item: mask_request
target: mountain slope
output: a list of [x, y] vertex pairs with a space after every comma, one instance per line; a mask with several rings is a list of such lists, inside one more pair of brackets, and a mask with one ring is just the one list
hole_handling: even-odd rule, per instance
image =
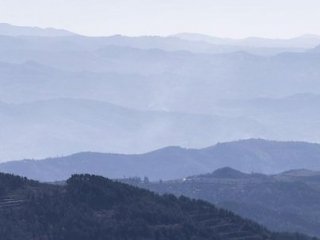
[[293, 169], [309, 169], [320, 170], [319, 158], [320, 154], [320, 145], [300, 142], [276, 142], [252, 139], [248, 140], [220, 144], [204, 149], [187, 149], [176, 147], [170, 147], [143, 154], [128, 155], [120, 154], [86, 153], [81, 153], [69, 156], [53, 158], [42, 160], [28, 160], [8, 162], [0, 164], [0, 171], [11, 173], [38, 180], [47, 181], [63, 180], [75, 173], [88, 173], [100, 175], [112, 178], [135, 177], [142, 177], [146, 176], [154, 180], [183, 178], [187, 176], [206, 173], [208, 171], [227, 166], [247, 172], [253, 172], [276, 173]]
[[160, 193], [172, 193], [178, 196], [183, 195], [193, 198], [208, 201], [233, 211], [244, 217], [251, 219], [260, 223], [275, 231], [281, 231], [302, 232], [307, 234], [320, 236], [320, 220], [318, 216], [320, 215], [320, 172], [304, 170], [293, 170], [275, 175], [251, 174], [245, 174], [230, 168], [222, 168], [210, 174], [189, 177], [179, 180], [156, 183], [144, 181], [130, 180], [125, 181]]
[[[183, 197], [179, 198], [169, 195], [161, 197], [150, 192], [95, 176], [87, 175], [75, 175], [68, 180], [66, 185], [60, 186], [41, 184], [17, 177], [1, 174], [0, 179], [1, 193], [0, 210], [1, 236], [7, 240], [51, 239], [60, 240], [94, 240], [111, 239], [143, 239], [184, 240], [188, 239], [198, 240], [221, 239], [228, 240], [247, 239], [258, 240], [267, 239], [271, 240], [284, 239], [309, 239], [308, 237], [296, 235], [284, 235], [272, 233], [251, 221], [244, 220], [230, 212], [217, 208], [205, 202], [193, 200]], [[8, 201], [16, 203], [9, 205]]]

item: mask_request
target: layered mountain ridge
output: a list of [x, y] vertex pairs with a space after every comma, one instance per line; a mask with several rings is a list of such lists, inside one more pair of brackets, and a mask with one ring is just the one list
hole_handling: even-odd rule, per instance
[[89, 152], [85, 153], [80, 153], [68, 156], [52, 158], [41, 160], [32, 160], [12, 161], [0, 164], [0, 171], [25, 176], [31, 179], [46, 181], [50, 181], [65, 180], [75, 173], [87, 173], [101, 175], [110, 178], [137, 177], [147, 177], [153, 180], [165, 180], [183, 178], [193, 175], [202, 174], [220, 168], [227, 166], [245, 172], [269, 173], [273, 174], [294, 169], [305, 169], [320, 170], [319, 162], [320, 150], [320, 145], [303, 142], [283, 142], [269, 141], [258, 139], [251, 139], [247, 140], [225, 143], [221, 143], [214, 146], [202, 149], [188, 149], [177, 147], [164, 148], [159, 150], [143, 154], [110, 154]]
[[[320, 55], [315, 51], [303, 48], [299, 50], [292, 46], [292, 42], [306, 46], [316, 36], [306, 36], [291, 40], [246, 39], [246, 45], [239, 46], [238, 42], [221, 44], [182, 39], [177, 36], [152, 36], [130, 37], [120, 35], [105, 37], [88, 37], [50, 29], [50, 36], [44, 36], [47, 30], [1, 25], [12, 29], [12, 33], [0, 30], [0, 102], [7, 103], [5, 108], [1, 105], [0, 120], [3, 131], [0, 135], [0, 162], [24, 158], [44, 158], [48, 156], [66, 155], [82, 151], [136, 153], [146, 152], [170, 145], [175, 145], [190, 148], [202, 148], [216, 143], [251, 138], [320, 142], [318, 105], [320, 92], [318, 81], [320, 74]], [[126, 109], [128, 111], [116, 111], [110, 104]], [[33, 113], [35, 122], [26, 121]], [[253, 46], [256, 41], [262, 46]], [[287, 47], [278, 46], [279, 42]], [[39, 148], [42, 143], [47, 146]]]

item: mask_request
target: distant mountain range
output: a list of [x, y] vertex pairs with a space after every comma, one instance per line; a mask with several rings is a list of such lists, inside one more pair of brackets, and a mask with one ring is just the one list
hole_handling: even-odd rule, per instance
[[0, 171], [15, 174], [37, 180], [48, 181], [64, 180], [76, 173], [87, 173], [101, 175], [110, 178], [139, 177], [148, 177], [152, 180], [166, 179], [176, 179], [198, 174], [202, 174], [222, 167], [227, 166], [246, 172], [275, 173], [292, 169], [299, 169], [303, 168], [308, 169], [320, 170], [320, 145], [301, 142], [277, 142], [254, 139], [218, 144], [212, 147], [197, 150], [195, 149], [185, 149], [178, 147], [170, 147], [144, 154], [127, 155], [121, 154], [85, 153], [79, 153], [74, 155], [63, 157], [51, 158], [43, 160], [31, 160], [13, 161], [0, 164]]
[[316, 35], [309, 34], [289, 39], [273, 39], [253, 37], [242, 39], [218, 38], [203, 34], [187, 33], [181, 33], [173, 36], [182, 39], [192, 41], [204, 42], [214, 44], [228, 45], [241, 46], [259, 47], [280, 48], [286, 47], [287, 48], [312, 48], [318, 46], [320, 43], [320, 36]]
[[5, 23], [0, 23], [0, 35], [17, 36], [32, 36], [51, 37], [55, 37], [70, 36], [75, 35], [75, 34], [66, 30], [51, 28], [28, 27], [24, 26], [18, 26], [12, 25]]
[[[51, 29], [52, 34], [43, 34], [48, 30], [19, 27], [2, 24], [2, 28], [11, 29], [15, 34], [0, 30], [0, 121], [4, 130], [0, 136], [0, 161], [25, 158], [44, 158], [49, 156], [64, 155], [82, 151], [136, 153], [146, 152], [170, 145], [175, 145], [191, 148], [201, 148], [220, 142], [251, 138], [259, 138], [281, 140], [297, 140], [311, 142], [320, 142], [320, 119], [318, 108], [320, 92], [320, 56], [315, 49], [294, 49], [289, 40], [281, 40], [281, 44], [287, 44], [285, 48], [270, 45], [274, 40], [266, 40], [266, 46], [241, 45], [213, 43], [191, 39], [183, 39], [180, 35], [167, 37], [153, 36], [129, 37], [120, 35], [107, 37], [88, 37]], [[121, 120], [113, 119], [115, 108], [123, 109], [116, 114]], [[299, 37], [307, 41], [318, 37], [312, 36]], [[33, 121], [26, 121], [30, 116], [29, 110], [33, 115]], [[47, 146], [39, 148], [39, 143]]]
[[[215, 37], [203, 34], [187, 33], [181, 33], [167, 37], [147, 36], [131, 38], [119, 35], [112, 36], [111, 41], [114, 40], [116, 44], [126, 45], [130, 42], [135, 43], [135, 47], [141, 46], [140, 47], [144, 48], [150, 44], [159, 44], [165, 46], [161, 41], [165, 40], [167, 43], [176, 43], [176, 48], [180, 48], [184, 45], [190, 48], [198, 46], [198, 50], [207, 51], [221, 48], [227, 50], [226, 46], [237, 48], [246, 47], [253, 50], [255, 48], [259, 53], [259, 48], [267, 51], [268, 47], [270, 52], [278, 48], [288, 49], [297, 49], [313, 48], [320, 44], [320, 36], [314, 35], [305, 35], [290, 39], [273, 39], [252, 37], [244, 39], [236, 39]], [[57, 37], [67, 37], [79, 35], [69, 31], [61, 29], [23, 26], [17, 26], [6, 23], [0, 23], [0, 35], [13, 36], [15, 37], [20, 36]], [[173, 44], [167, 44], [167, 47], [169, 47]], [[194, 43], [198, 41], [198, 44]]]
[[[209, 56], [146, 50], [111, 47], [105, 52], [106, 58], [95, 57], [90, 61], [90, 54], [63, 54], [59, 51], [47, 54], [43, 53], [33, 59], [25, 56], [25, 63], [0, 63], [0, 100], [7, 108], [1, 107], [2, 125], [7, 131], [0, 136], [0, 142], [4, 149], [0, 154], [0, 161], [24, 158], [39, 158], [84, 151], [135, 153], [144, 152], [170, 145], [176, 145], [192, 148], [199, 148], [222, 142], [248, 138], [260, 138], [280, 140], [288, 139], [315, 142], [320, 142], [320, 117], [318, 109], [320, 102], [320, 88], [317, 83], [320, 75], [320, 57], [309, 55], [308, 60], [279, 56], [269, 59], [244, 54]], [[144, 117], [131, 118], [115, 123], [109, 116], [114, 115], [108, 106], [112, 104]], [[38, 144], [44, 140], [41, 136], [46, 133], [51, 136], [46, 148], [37, 148]], [[35, 116], [34, 122], [23, 122], [29, 108]], [[89, 116], [84, 126], [76, 116], [80, 116]], [[11, 54], [1, 56], [10, 56], [17, 61], [23, 56]], [[82, 107], [88, 103], [94, 110], [98, 104], [99, 111], [92, 111], [87, 107]], [[127, 128], [126, 124], [141, 126], [139, 130], [133, 127]], [[63, 109], [64, 116], [59, 116], [58, 108]], [[205, 60], [214, 61], [213, 68]], [[42, 127], [34, 128], [35, 123], [41, 123]], [[81, 71], [81, 66], [87, 67], [89, 71]], [[14, 116], [9, 108], [18, 110]], [[92, 127], [97, 120], [103, 124]], [[266, 73], [269, 68], [279, 70]], [[36, 61], [45, 61], [46, 64], [40, 64]], [[69, 104], [63, 102], [73, 102], [73, 107]], [[140, 64], [131, 64], [139, 60]], [[112, 124], [117, 124], [115, 128], [111, 128]], [[257, 83], [256, 77], [262, 81]], [[75, 125], [70, 128], [71, 121]], [[296, 94], [298, 91], [306, 94]], [[77, 115], [70, 113], [77, 111]], [[47, 116], [43, 114], [44, 108]], [[55, 129], [53, 134], [50, 129]], [[96, 143], [95, 147], [90, 142]], [[42, 107], [46, 103], [47, 108]]]
[[[229, 168], [222, 168], [208, 174], [189, 177], [178, 180], [157, 183], [133, 179], [124, 181], [159, 193], [172, 193], [178, 196], [183, 195], [192, 198], [205, 200], [238, 213], [242, 216], [253, 220], [273, 230], [278, 231], [302, 232], [307, 234], [320, 236], [320, 171], [298, 170], [294, 170], [274, 175], [265, 175], [256, 173], [248, 174]], [[285, 154], [286, 150], [282, 152]]]
[[130, 240], [144, 239], [153, 240], [184, 240], [188, 239], [199, 240], [237, 240], [241, 239], [262, 240], [282, 240], [286, 239], [309, 240], [313, 238], [297, 234], [281, 233], [274, 233], [251, 221], [243, 219], [229, 211], [217, 208], [209, 203], [184, 197], [177, 198], [172, 195], [159, 196], [151, 192], [96, 176], [86, 175], [73, 175], [64, 185], [42, 184], [15, 176], [0, 174], [0, 221], [1, 225], [0, 232], [2, 238], [8, 240], [29, 240], [38, 239], [99, 240], [106, 239], [121, 240], [125, 239]]
[[[26, 101], [31, 98], [29, 92], [18, 94], [17, 90], [21, 89], [23, 85], [28, 85], [34, 91], [47, 91], [44, 85], [51, 81], [61, 79], [65, 81], [70, 80], [67, 89], [72, 87], [75, 79], [80, 79], [82, 84], [89, 85], [91, 89], [95, 86], [91, 81], [101, 83], [104, 88], [109, 87], [119, 91], [116, 78], [122, 78], [122, 82], [131, 85], [139, 84], [145, 89], [154, 94], [154, 99], [149, 99], [150, 105], [154, 103], [169, 108], [188, 110], [185, 106], [190, 106], [189, 111], [195, 111], [196, 106], [202, 110], [207, 110], [213, 107], [216, 101], [222, 98], [282, 97], [299, 93], [320, 93], [317, 81], [320, 75], [320, 55], [312, 53], [288, 53], [272, 57], [262, 57], [243, 53], [221, 54], [217, 55], [207, 54], [195, 54], [183, 52], [169, 52], [161, 50], [154, 50], [136, 49], [125, 47], [109, 46], [102, 49], [92, 51], [76, 50], [62, 50], [69, 47], [56, 47], [49, 45], [42, 47], [49, 50], [37, 49], [40, 44], [23, 49], [19, 49], [20, 44], [10, 47], [5, 47], [0, 44], [0, 64], [1, 84], [9, 96], [8, 90], [12, 91], [11, 97], [2, 94], [0, 100], [12, 102], [19, 100], [24, 97]], [[77, 88], [73, 88], [73, 94], [85, 99], [85, 93], [78, 91], [82, 90], [80, 83]], [[53, 86], [49, 89], [57, 95], [63, 95], [58, 83], [57, 88]], [[37, 84], [33, 87], [30, 83], [34, 79], [39, 81], [42, 85]], [[64, 93], [64, 97], [70, 97], [71, 93]], [[105, 99], [115, 100], [106, 94]], [[131, 92], [122, 86], [122, 91]], [[15, 42], [9, 39], [9, 45]], [[258, 88], [261, 84], [265, 88]], [[55, 96], [52, 94], [47, 97]]]
[[305, 35], [300, 37], [289, 39], [278, 39], [256, 38], [255, 37], [244, 39], [231, 39], [214, 37], [206, 35], [189, 33], [183, 33], [165, 37], [157, 36], [148, 36], [130, 37], [119, 35], [104, 37], [87, 37], [64, 30], [52, 28], [47, 28], [16, 26], [5, 23], [0, 23], [0, 35], [4, 36], [19, 37], [59, 37], [56, 40], [67, 43], [71, 40], [80, 43], [85, 39], [87, 43], [91, 41], [91, 47], [95, 45], [98, 47], [104, 44], [130, 47], [146, 49], [161, 49], [171, 51], [183, 50], [186, 51], [208, 53], [229, 53], [239, 51], [244, 51], [257, 54], [266, 55], [275, 54], [287, 51], [296, 52], [300, 52], [306, 49], [315, 47], [320, 44], [320, 37], [315, 35]]
[[[97, 151], [129, 153], [136, 153], [149, 151], [166, 145], [205, 146], [222, 139], [229, 140], [240, 138], [245, 135], [258, 136], [262, 134], [263, 128], [257, 123], [244, 118], [237, 118], [209, 115], [171, 112], [163, 111], [142, 111], [127, 108], [105, 102], [92, 100], [63, 98], [47, 100], [18, 104], [0, 104], [0, 123], [3, 128], [0, 137], [0, 144], [2, 148], [0, 155], [2, 161], [15, 159], [54, 156], [58, 153], [64, 155], [81, 151]], [[56, 81], [53, 76], [52, 85]], [[84, 92], [86, 85], [82, 85]], [[50, 90], [50, 83], [47, 90]], [[63, 85], [60, 86], [63, 92]], [[27, 85], [24, 91], [28, 90]]]

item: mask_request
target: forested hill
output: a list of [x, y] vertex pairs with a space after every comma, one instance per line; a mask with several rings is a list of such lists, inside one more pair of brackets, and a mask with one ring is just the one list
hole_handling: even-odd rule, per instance
[[171, 195], [160, 196], [151, 192], [96, 176], [88, 175], [75, 175], [70, 178], [65, 185], [56, 185], [42, 184], [6, 174], [0, 174], [0, 181], [0, 231], [1, 239], [12, 240], [32, 240], [36, 239], [57, 240], [103, 240], [107, 239], [148, 240], [158, 239], [169, 240], [197, 240], [222, 239], [226, 240], [249, 239], [253, 240], [272, 239], [278, 240], [295, 239], [311, 239], [308, 237], [299, 235], [281, 234], [272, 233], [257, 224], [243, 219], [226, 210], [219, 209], [208, 203], [197, 200], [191, 200], [185, 197], [177, 198]]
[[175, 194], [177, 196], [183, 195], [191, 198], [200, 199], [207, 201], [234, 212], [241, 216], [257, 222], [265, 226], [274, 231], [281, 231], [300, 232], [311, 235], [320, 236], [320, 172], [301, 169], [288, 171], [280, 174], [272, 175], [267, 175], [255, 173], [247, 174], [231, 168], [221, 168], [211, 173], [188, 177], [172, 181], [152, 182], [136, 178], [123, 180], [122, 181], [128, 183], [162, 194], [167, 193]]

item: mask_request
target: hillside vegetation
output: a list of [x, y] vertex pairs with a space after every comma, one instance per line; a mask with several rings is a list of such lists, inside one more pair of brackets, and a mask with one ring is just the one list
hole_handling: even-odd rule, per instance
[[254, 174], [248, 174], [229, 168], [221, 168], [209, 174], [195, 176], [173, 181], [155, 182], [144, 181], [137, 179], [126, 180], [126, 182], [160, 193], [171, 193], [178, 196], [183, 195], [193, 198], [205, 200], [233, 211], [242, 216], [253, 220], [268, 227], [273, 230], [280, 231], [303, 232], [307, 234], [320, 236], [320, 172], [305, 170], [294, 170], [274, 175]]
[[107, 239], [122, 240], [148, 240], [156, 239], [171, 240], [198, 240], [221, 239], [228, 240], [247, 239], [258, 240], [262, 239], [279, 240], [290, 239], [303, 240], [311, 238], [296, 234], [279, 234], [273, 233], [250, 221], [241, 218], [228, 211], [219, 209], [208, 203], [202, 201], [192, 200], [185, 197], [176, 198], [172, 195], [159, 196], [151, 192], [96, 176], [88, 175], [74, 175], [68, 180], [66, 185], [50, 185], [33, 182], [22, 178], [9, 175], [1, 174], [0, 179], [1, 194], [0, 211], [0, 233], [2, 239], [11, 240], [32, 240], [36, 239], [57, 240], [103, 240]]

